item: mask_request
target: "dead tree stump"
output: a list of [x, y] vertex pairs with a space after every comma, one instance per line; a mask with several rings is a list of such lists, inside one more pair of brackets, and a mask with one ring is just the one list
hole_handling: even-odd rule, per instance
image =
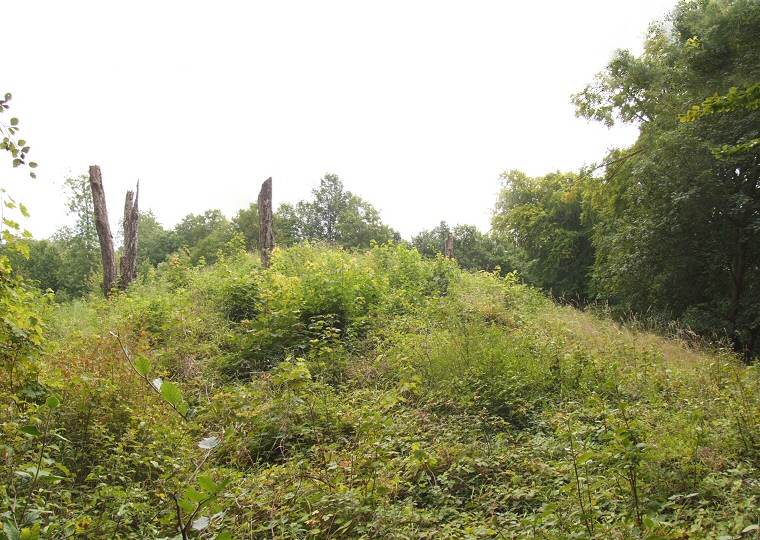
[[450, 259], [455, 259], [454, 250], [454, 239], [453, 235], [448, 235], [445, 241], [445, 256]]
[[112, 234], [110, 228], [100, 167], [92, 164], [89, 168], [90, 183], [93, 197], [95, 220], [96, 227], [100, 242], [104, 277], [102, 288], [105, 295], [108, 297], [116, 285], [118, 276], [117, 271], [117, 266]]
[[264, 268], [269, 268], [271, 253], [275, 246], [274, 227], [272, 205], [272, 179], [270, 176], [262, 185], [258, 200], [258, 207], [260, 226], [259, 234], [260, 238], [261, 257]]
[[139, 194], [139, 180], [136, 188], [136, 192], [127, 191], [125, 201], [123, 227], [124, 227], [124, 243], [120, 266], [121, 273], [120, 284], [120, 289], [125, 290], [138, 276], [137, 263], [138, 232], [139, 216], [138, 204]]

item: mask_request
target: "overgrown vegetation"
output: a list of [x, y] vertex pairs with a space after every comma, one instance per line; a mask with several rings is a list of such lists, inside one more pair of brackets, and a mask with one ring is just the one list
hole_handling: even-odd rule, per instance
[[555, 304], [509, 275], [464, 272], [446, 258], [428, 260], [404, 245], [387, 244], [355, 254], [315, 243], [276, 251], [271, 268], [264, 271], [253, 256], [232, 247], [214, 266], [195, 266], [177, 256], [168, 267], [108, 301], [95, 297], [56, 307], [36, 375], [24, 385], [9, 382], [14, 370], [3, 369], [3, 486], [0, 510], [7, 538], [251, 538], [731, 538], [757, 533], [760, 448], [758, 372], [725, 352], [710, 353], [624, 328]]
[[[4, 193], [3, 246], [0, 260], [0, 521], [7, 540], [83, 538], [158, 539], [446, 538], [589, 539], [760, 538], [760, 373], [751, 356], [757, 334], [757, 113], [758, 3], [747, 0], [682, 2], [672, 15], [673, 28], [653, 27], [640, 59], [623, 51], [575, 101], [581, 115], [608, 123], [614, 118], [641, 123], [641, 137], [631, 149], [612, 151], [601, 175], [552, 173], [535, 179], [516, 171], [505, 173], [490, 234], [444, 222], [403, 245], [371, 205], [344, 189], [337, 175], [325, 175], [310, 201], [282, 205], [276, 214], [279, 247], [266, 270], [258, 262], [255, 204], [230, 221], [216, 210], [188, 217], [168, 231], [148, 212], [141, 219], [141, 278], [109, 299], [90, 293], [98, 271], [88, 193], [82, 178], [67, 180], [76, 225], [51, 239], [30, 243], [12, 213], [27, 211]], [[0, 127], [14, 166], [33, 166], [15, 118]], [[527, 281], [578, 305], [593, 299], [625, 324], [557, 304]], [[693, 323], [670, 341], [645, 331], [649, 314], [660, 323]], [[458, 263], [441, 256], [442, 242], [452, 232], [459, 238]], [[703, 342], [700, 336], [729, 338], [725, 348]], [[747, 84], [715, 94], [716, 84]]]

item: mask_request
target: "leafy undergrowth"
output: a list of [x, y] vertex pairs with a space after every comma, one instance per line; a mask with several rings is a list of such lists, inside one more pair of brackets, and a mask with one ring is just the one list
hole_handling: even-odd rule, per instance
[[191, 267], [181, 256], [119, 297], [67, 304], [58, 309], [49, 329], [39, 386], [4, 391], [3, 472], [0, 507], [6, 538], [357, 538], [422, 539], [445, 538], [757, 538], [760, 449], [760, 378], [756, 366], [745, 367], [726, 353], [700, 351], [556, 305], [510, 276], [464, 273], [446, 259], [427, 261], [405, 246], [386, 245], [358, 255], [306, 243], [275, 254], [271, 269], [263, 270], [251, 255], [231, 254], [212, 267]]

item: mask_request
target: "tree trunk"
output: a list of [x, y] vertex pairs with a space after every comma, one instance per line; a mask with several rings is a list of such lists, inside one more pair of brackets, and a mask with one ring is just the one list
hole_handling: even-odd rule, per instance
[[262, 185], [258, 200], [258, 208], [260, 224], [260, 237], [261, 257], [264, 268], [268, 268], [270, 264], [270, 259], [271, 253], [275, 246], [274, 229], [272, 205], [272, 179], [270, 176]]
[[117, 266], [112, 234], [110, 228], [102, 179], [101, 171], [99, 166], [95, 165], [89, 167], [90, 181], [93, 199], [96, 227], [100, 242], [104, 277], [102, 288], [105, 295], [109, 296], [117, 282]]
[[138, 230], [139, 218], [138, 202], [139, 196], [139, 180], [137, 184], [136, 192], [127, 191], [125, 202], [123, 226], [124, 228], [124, 241], [123, 252], [120, 265], [121, 273], [120, 286], [122, 290], [126, 290], [130, 283], [136, 279], [138, 274], [137, 267]]
[[453, 235], [449, 235], [445, 241], [445, 256], [451, 259], [455, 259], [454, 250], [454, 239]]

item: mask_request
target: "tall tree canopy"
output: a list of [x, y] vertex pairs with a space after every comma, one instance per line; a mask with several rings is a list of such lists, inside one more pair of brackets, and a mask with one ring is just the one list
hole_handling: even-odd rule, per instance
[[[56, 247], [60, 250], [61, 264], [57, 273], [58, 279], [56, 292], [61, 293], [59, 298], [64, 298], [68, 295], [77, 297], [83, 295], [88, 289], [96, 274], [102, 272], [102, 263], [100, 254], [99, 241], [95, 223], [93, 200], [88, 175], [65, 178], [64, 189], [67, 196], [68, 213], [75, 218], [74, 225], [61, 227], [54, 234], [52, 239]], [[31, 275], [36, 279], [41, 279], [35, 274]]]
[[381, 221], [379, 212], [369, 203], [345, 189], [341, 180], [335, 174], [326, 174], [312, 191], [312, 198], [309, 202], [303, 200], [294, 205], [284, 204], [278, 208], [275, 224], [277, 245], [284, 245], [303, 240], [315, 240], [338, 244], [348, 248], [369, 248], [372, 241], [382, 244], [390, 240], [400, 241], [400, 235]]
[[230, 222], [219, 209], [208, 210], [201, 215], [190, 214], [177, 224], [173, 230], [176, 249], [185, 248], [189, 249], [191, 264], [197, 264], [202, 258], [208, 263], [215, 262], [220, 251], [231, 241], [234, 234]]
[[154, 212], [150, 209], [144, 211], [140, 210], [140, 223], [138, 249], [138, 264], [143, 264], [149, 261], [152, 265], [156, 265], [164, 261], [178, 248], [177, 243], [178, 240], [171, 230], [166, 230], [158, 220]]
[[246, 250], [250, 251], [260, 249], [260, 244], [259, 231], [260, 227], [258, 207], [258, 202], [253, 202], [249, 204], [248, 208], [240, 209], [232, 220], [232, 227], [234, 232], [243, 236]]
[[[596, 231], [597, 258], [594, 271], [594, 285], [597, 292], [639, 311], [650, 309], [684, 320], [700, 331], [730, 338], [748, 356], [760, 331], [760, 234], [760, 148], [744, 144], [758, 138], [760, 110], [741, 107], [719, 115], [705, 115], [696, 122], [681, 122], [678, 117], [717, 93], [728, 92], [731, 87], [744, 88], [760, 80], [760, 3], [754, 0], [705, 0], [680, 3], [667, 23], [651, 28], [641, 57], [621, 50], [594, 82], [573, 98], [579, 115], [610, 125], [617, 120], [640, 125], [640, 137], [630, 149], [609, 154], [605, 177], [599, 180], [594, 200], [601, 219]], [[715, 147], [742, 147], [742, 152], [714, 153]]]
[[594, 250], [592, 244], [592, 228], [583, 211], [581, 178], [575, 173], [551, 173], [542, 177], [532, 178], [519, 171], [512, 170], [501, 174], [502, 186], [494, 210], [492, 222], [493, 229], [510, 239], [525, 255], [528, 261], [527, 274], [536, 284], [552, 292], [556, 297], [584, 300], [588, 290], [588, 276], [594, 261]]
[[474, 225], [464, 224], [458, 224], [452, 227], [445, 221], [441, 221], [437, 226], [429, 230], [424, 229], [412, 237], [412, 244], [420, 253], [429, 257], [434, 257], [445, 252], [445, 241], [449, 235], [453, 236], [455, 241], [455, 258], [461, 267], [468, 270], [480, 270], [493, 271], [498, 267], [504, 273], [516, 271], [524, 278], [531, 281], [524, 258], [507, 236], [496, 233], [482, 233]]

